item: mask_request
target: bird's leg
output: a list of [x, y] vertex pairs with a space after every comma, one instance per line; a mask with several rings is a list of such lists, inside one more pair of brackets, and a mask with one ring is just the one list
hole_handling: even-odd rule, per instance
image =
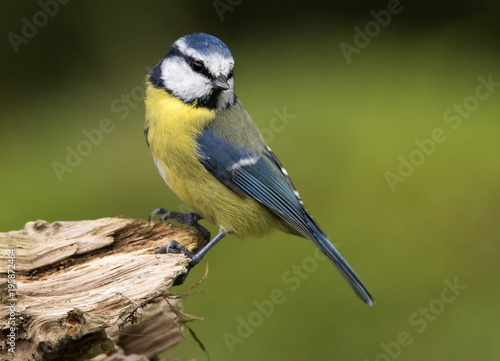
[[227, 231], [221, 231], [211, 240], [197, 253], [193, 256], [189, 258], [191, 258], [191, 262], [189, 263], [189, 267], [193, 267], [200, 262], [207, 253], [212, 248], [223, 238], [227, 235]]
[[162, 208], [157, 208], [151, 213], [149, 217], [150, 222], [154, 216], [158, 214], [162, 214], [161, 223], [168, 219], [171, 219], [179, 223], [188, 225], [194, 228], [199, 231], [202, 235], [205, 241], [208, 241], [210, 238], [210, 232], [197, 222], [203, 218], [199, 214], [195, 213], [183, 213], [171, 211], [168, 211]]
[[208, 252], [212, 248], [225, 236], [227, 235], [227, 231], [221, 231], [211, 240], [197, 253], [193, 256], [187, 249], [181, 245], [176, 241], [171, 241], [166, 247], [162, 247], [155, 252], [156, 254], [177, 253], [175, 254], [183, 253], [186, 257], [191, 258], [191, 260], [187, 267], [187, 272], [181, 275], [176, 278], [173, 284], [175, 286], [183, 284], [189, 272], [195, 265], [199, 263]]

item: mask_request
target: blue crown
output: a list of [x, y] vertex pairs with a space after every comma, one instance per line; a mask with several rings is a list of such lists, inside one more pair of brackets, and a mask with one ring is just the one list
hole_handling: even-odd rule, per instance
[[229, 49], [221, 40], [214, 36], [204, 33], [196, 33], [194, 34], [187, 35], [183, 37], [183, 38], [188, 46], [189, 47], [194, 49], [200, 53], [205, 55], [209, 55], [211, 53], [217, 52], [227, 58], [232, 58], [231, 53]]

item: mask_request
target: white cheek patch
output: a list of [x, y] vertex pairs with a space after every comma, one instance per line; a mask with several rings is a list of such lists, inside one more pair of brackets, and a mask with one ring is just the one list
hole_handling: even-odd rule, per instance
[[162, 72], [162, 77], [166, 88], [170, 90], [178, 97], [185, 100], [189, 100], [202, 97], [210, 92], [212, 88], [209, 80], [201, 74], [193, 72], [189, 66], [183, 59], [175, 57], [165, 59], [161, 66]]

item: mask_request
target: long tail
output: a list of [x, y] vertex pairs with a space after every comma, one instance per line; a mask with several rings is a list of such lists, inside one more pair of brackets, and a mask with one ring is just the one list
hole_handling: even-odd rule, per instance
[[354, 271], [343, 257], [324, 235], [314, 221], [310, 225], [312, 232], [313, 230], [314, 237], [308, 237], [334, 264], [358, 296], [367, 304], [371, 306], [374, 300], [360, 279]]

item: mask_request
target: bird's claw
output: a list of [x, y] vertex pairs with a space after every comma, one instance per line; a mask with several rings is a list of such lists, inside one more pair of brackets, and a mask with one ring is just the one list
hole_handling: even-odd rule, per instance
[[164, 247], [159, 248], [155, 253], [156, 254], [165, 254], [169, 253], [178, 254], [183, 254], [188, 258], [192, 258], [192, 255], [189, 250], [178, 243], [178, 242], [174, 240], [170, 242]]
[[168, 214], [169, 214], [169, 212], [162, 208], [158, 208], [151, 212], [151, 213], [149, 217], [148, 216], [148, 221], [151, 222], [154, 216], [158, 214], [160, 214], [162, 215], [161, 220], [161, 222], [164, 222], [165, 219], [163, 217]]
[[150, 223], [154, 216], [160, 214], [162, 215], [160, 219], [163, 224], [167, 219], [171, 219], [179, 223], [188, 225], [194, 228], [199, 231], [202, 235], [205, 241], [210, 241], [210, 232], [197, 222], [203, 218], [198, 214], [193, 212], [191, 213], [183, 213], [171, 211], [168, 211], [162, 208], [157, 208], [151, 213], [149, 217]]
[[[165, 254], [169, 253], [176, 254], [184, 254], [188, 258], [192, 258], [192, 255], [189, 250], [182, 246], [177, 241], [173, 240], [164, 247], [159, 248], [154, 254]], [[173, 286], [177, 286], [183, 284], [189, 273], [192, 267], [188, 264], [187, 268], [187, 272], [180, 275], [173, 281]]]

